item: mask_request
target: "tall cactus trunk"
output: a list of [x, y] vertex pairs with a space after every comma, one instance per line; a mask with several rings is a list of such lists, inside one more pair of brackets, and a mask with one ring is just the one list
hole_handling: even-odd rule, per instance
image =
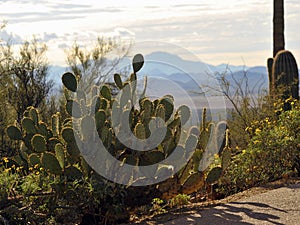
[[285, 48], [284, 28], [284, 0], [274, 0], [273, 7], [274, 7], [273, 16], [273, 57], [275, 57], [278, 51], [286, 49]]

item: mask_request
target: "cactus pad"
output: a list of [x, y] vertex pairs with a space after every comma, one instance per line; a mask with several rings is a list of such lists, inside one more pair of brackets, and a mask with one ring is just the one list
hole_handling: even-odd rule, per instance
[[144, 58], [142, 54], [136, 54], [133, 59], [132, 62], [133, 69], [134, 73], [136, 73], [143, 67], [144, 63]]
[[77, 88], [77, 80], [74, 74], [70, 73], [71, 72], [67, 72], [62, 75], [62, 82], [67, 89], [73, 92], [76, 92]]
[[24, 118], [23, 118], [21, 122], [22, 126], [22, 128], [27, 132], [25, 133], [31, 134], [35, 134], [37, 132], [36, 129], [35, 125], [32, 119], [26, 117]]
[[33, 147], [36, 152], [45, 152], [47, 150], [46, 141], [46, 140], [43, 136], [39, 134], [35, 134], [32, 138], [31, 141], [31, 143]]
[[197, 172], [192, 174], [191, 174], [183, 184], [182, 187], [182, 192], [186, 194], [192, 194], [192, 193], [197, 191], [205, 185], [204, 178], [204, 174], [201, 172]]
[[30, 166], [40, 165], [40, 160], [39, 156], [35, 153], [31, 153], [33, 154], [29, 155], [29, 162]]
[[48, 134], [47, 125], [43, 122], [40, 121], [37, 127], [37, 132], [42, 135], [46, 137]]
[[122, 89], [123, 88], [123, 84], [121, 78], [122, 77], [118, 74], [114, 74], [114, 79], [115, 83], [119, 89]]
[[231, 159], [231, 153], [229, 148], [225, 147], [222, 153], [221, 160], [222, 160], [221, 163], [222, 169], [224, 170], [230, 165]]
[[70, 116], [72, 116], [76, 118], [80, 118], [81, 116], [81, 108], [79, 103], [75, 101], [71, 100], [68, 100], [66, 104], [66, 110]]
[[29, 115], [30, 117], [33, 121], [35, 125], [38, 125], [39, 120], [38, 113], [37, 109], [36, 109], [33, 107], [32, 106], [29, 110]]
[[74, 132], [73, 128], [67, 127], [65, 128], [63, 128], [62, 132], [62, 136], [64, 140], [68, 143], [72, 143], [76, 141], [74, 136]]
[[46, 152], [42, 154], [41, 161], [43, 167], [52, 174], [59, 175], [62, 173], [62, 168], [61, 168], [59, 163], [56, 157], [53, 153]]
[[72, 180], [72, 181], [81, 179], [83, 174], [82, 173], [79, 169], [73, 166], [69, 166], [65, 168], [64, 174], [67, 176], [68, 180]]
[[59, 127], [60, 129], [59, 124], [60, 126], [59, 121], [59, 115], [58, 113], [53, 115], [52, 114], [51, 123], [52, 128], [53, 136], [57, 136], [55, 137], [59, 136], [59, 129], [60, 131]]
[[182, 126], [183, 125], [185, 125], [190, 118], [191, 116], [191, 112], [188, 106], [184, 105], [183, 105], [179, 107], [177, 111], [177, 113], [180, 117]]
[[212, 184], [216, 182], [221, 176], [222, 175], [222, 171], [223, 171], [221, 167], [214, 167], [208, 174], [206, 180], [207, 183]]
[[65, 158], [64, 149], [62, 144], [58, 143], [57, 145], [56, 143], [55, 150], [55, 155], [59, 163], [60, 167], [64, 169], [65, 165]]
[[7, 135], [8, 135], [10, 139], [15, 140], [22, 140], [22, 134], [20, 130], [18, 130], [20, 129], [14, 126], [9, 126], [7, 129]]
[[83, 137], [85, 140], [89, 140], [93, 135], [96, 129], [95, 127], [95, 123], [94, 119], [90, 116], [85, 116], [85, 117], [81, 119], [81, 124], [80, 122], [81, 128], [81, 133]]
[[110, 88], [106, 85], [103, 85], [100, 90], [100, 94], [101, 96], [109, 101], [111, 101], [111, 92]]

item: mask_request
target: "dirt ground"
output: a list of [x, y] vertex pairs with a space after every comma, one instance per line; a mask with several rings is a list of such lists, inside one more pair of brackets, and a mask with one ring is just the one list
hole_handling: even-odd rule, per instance
[[[277, 200], [279, 194], [285, 196], [285, 192], [289, 191], [281, 188], [288, 187], [292, 187], [292, 185], [296, 185], [300, 186], [300, 178], [291, 178], [287, 180], [284, 179], [269, 183], [263, 186], [259, 187], [255, 187], [239, 193], [227, 197], [223, 199], [219, 200], [191, 203], [183, 207], [171, 209], [166, 213], [156, 216], [151, 216], [140, 218], [136, 217], [130, 224], [150, 225], [179, 224], [185, 225], [196, 224], [212, 224], [211, 222], [202, 223], [201, 220], [204, 221], [204, 219], [196, 218], [197, 216], [204, 217], [198, 213], [215, 211], [225, 207], [236, 208], [231, 204], [241, 204], [247, 200], [252, 198], [256, 199], [256, 196], [258, 202], [262, 197], [261, 196], [269, 194], [271, 196], [266, 196], [267, 199], [272, 199]], [[253, 203], [251, 203], [249, 207], [262, 206], [267, 205], [263, 203], [258, 203]], [[213, 224], [229, 224], [233, 222], [227, 223], [221, 222], [215, 221]], [[283, 224], [281, 223], [261, 223], [264, 221], [260, 221], [258, 224]], [[233, 223], [234, 224], [256, 224], [258, 223], [251, 223], [242, 222], [238, 223]], [[280, 193], [272, 192], [272, 191], [277, 189], [281, 189]], [[299, 210], [299, 221], [300, 219], [300, 208], [295, 207], [297, 208], [292, 211]], [[251, 211], [250, 209], [244, 209], [250, 211], [255, 214], [255, 211]], [[217, 216], [215, 219], [216, 220], [220, 219]], [[291, 202], [287, 202], [286, 204], [291, 204]], [[270, 211], [272, 208], [270, 205]], [[230, 215], [231, 216], [237, 216], [235, 215]], [[243, 213], [242, 211], [238, 213]], [[272, 218], [272, 215], [269, 217]], [[300, 194], [300, 188], [299, 189]]]

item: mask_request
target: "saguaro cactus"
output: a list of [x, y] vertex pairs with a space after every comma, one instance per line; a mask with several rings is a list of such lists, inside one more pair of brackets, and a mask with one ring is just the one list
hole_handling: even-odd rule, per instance
[[284, 27], [284, 0], [274, 0], [273, 5], [273, 30], [273, 57], [275, 57], [278, 52], [285, 49]]
[[272, 97], [279, 96], [285, 99], [291, 96], [296, 99], [299, 99], [299, 89], [298, 85], [299, 81], [299, 77], [297, 64], [295, 59], [291, 52], [285, 50], [284, 25], [284, 0], [274, 0], [273, 5], [273, 58], [269, 58], [267, 62], [268, 71], [269, 77], [269, 92]]
[[271, 88], [273, 89], [272, 92], [274, 92], [280, 95], [284, 98], [287, 98], [291, 96], [296, 99], [299, 99], [299, 76], [298, 67], [295, 59], [293, 55], [290, 51], [284, 50], [278, 52], [274, 59], [274, 61], [272, 67]]

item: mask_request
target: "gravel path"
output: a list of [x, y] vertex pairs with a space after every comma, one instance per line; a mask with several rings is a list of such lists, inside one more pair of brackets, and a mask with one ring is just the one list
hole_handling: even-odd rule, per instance
[[244, 196], [237, 200], [234, 199], [228, 203], [209, 208], [200, 208], [189, 213], [177, 214], [177, 218], [164, 222], [152, 221], [143, 222], [142, 224], [157, 225], [225, 225], [267, 225], [271, 224], [276, 225], [300, 225], [300, 183], [296, 184], [292, 184], [279, 188], [261, 193], [254, 193], [250, 196]]

